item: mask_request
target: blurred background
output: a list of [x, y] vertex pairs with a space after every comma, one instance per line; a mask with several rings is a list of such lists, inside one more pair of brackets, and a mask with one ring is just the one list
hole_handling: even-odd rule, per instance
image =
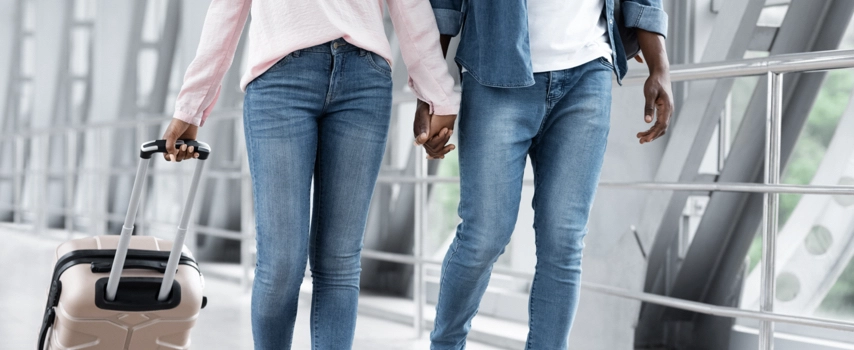
[[[162, 136], [184, 73], [195, 54], [209, 0], [0, 0], [0, 240], [0, 315], [0, 349], [30, 348], [35, 342], [56, 245], [73, 237], [119, 233], [135, 172], [138, 144]], [[705, 191], [663, 191], [624, 185], [638, 182], [727, 183], [763, 183], [767, 78], [755, 76], [674, 83], [675, 119], [666, 136], [652, 144], [638, 145], [634, 134], [649, 127], [642, 122], [642, 83], [614, 84], [611, 130], [602, 179], [590, 220], [583, 266], [585, 287], [570, 342], [570, 349], [756, 349], [758, 320], [715, 316], [640, 302], [642, 292], [720, 306], [760, 310], [763, 193]], [[395, 102], [390, 136], [365, 235], [357, 349], [426, 349], [438, 289], [439, 265], [459, 223], [456, 210], [459, 199], [457, 152], [452, 152], [442, 161], [426, 161], [412, 142], [411, 128], [415, 105], [390, 19], [385, 20], [394, 55]], [[216, 107], [198, 137], [213, 146], [186, 243], [201, 262], [211, 300], [194, 331], [195, 349], [251, 349], [248, 306], [255, 259], [252, 195], [242, 131], [242, 94], [238, 86], [247, 45], [244, 35]], [[670, 20], [667, 46], [673, 66], [756, 58], [813, 51], [854, 49], [853, 0], [664, 0]], [[854, 195], [781, 194], [778, 219], [775, 313], [854, 323]], [[854, 186], [854, 70], [786, 74], [782, 92], [781, 183], [792, 185]], [[527, 298], [535, 262], [531, 181], [526, 181], [514, 238], [498, 262], [470, 336], [469, 349], [523, 349], [527, 330]], [[169, 164], [157, 158], [147, 180], [134, 234], [172, 238], [194, 164]], [[854, 349], [854, 333], [778, 322], [774, 341], [778, 349]], [[311, 284], [307, 275], [294, 348], [309, 348], [307, 315]], [[632, 61], [629, 74], [643, 75], [647, 67]], [[596, 288], [603, 285], [620, 290], [615, 293]], [[854, 50], [836, 53], [854, 59]], [[447, 61], [457, 80], [455, 64]]]

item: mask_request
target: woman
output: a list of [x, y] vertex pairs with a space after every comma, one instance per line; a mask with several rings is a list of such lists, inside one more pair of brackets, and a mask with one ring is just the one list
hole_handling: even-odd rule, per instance
[[[248, 14], [253, 14], [249, 34], [249, 67], [240, 84], [246, 93], [244, 104], [244, 129], [254, 192], [257, 238], [257, 263], [252, 298], [252, 330], [256, 349], [290, 349], [300, 287], [308, 258], [313, 282], [311, 313], [312, 344], [315, 349], [350, 349], [353, 341], [359, 288], [360, 254], [369, 205], [386, 144], [392, 104], [391, 51], [383, 28], [383, 0], [213, 0], [208, 11], [197, 55], [189, 67], [176, 102], [174, 117], [163, 138], [167, 139], [194, 138], [215, 104], [223, 75], [228, 70]], [[460, 103], [438, 43], [439, 35], [430, 4], [427, 0], [386, 0], [410, 75], [410, 86], [417, 97], [430, 105], [432, 115], [456, 115]], [[178, 161], [195, 156], [192, 149], [171, 150], [166, 159]], [[313, 207], [309, 196], [312, 180], [314, 184]]]

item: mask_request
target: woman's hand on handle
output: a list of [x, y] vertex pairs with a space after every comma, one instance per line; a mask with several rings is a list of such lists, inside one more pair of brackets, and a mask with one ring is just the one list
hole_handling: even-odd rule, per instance
[[198, 130], [198, 126], [185, 122], [179, 119], [173, 118], [163, 135], [162, 139], [166, 140], [167, 151], [164, 155], [164, 160], [179, 162], [184, 159], [199, 158], [199, 153], [195, 152], [193, 146], [182, 145], [180, 149], [176, 149], [175, 146], [176, 141], [180, 139], [195, 140]]

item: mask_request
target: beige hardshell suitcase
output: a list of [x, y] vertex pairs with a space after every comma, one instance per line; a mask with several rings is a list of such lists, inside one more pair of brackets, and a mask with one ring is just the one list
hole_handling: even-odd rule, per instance
[[202, 168], [211, 150], [207, 143], [179, 140], [178, 145], [186, 143], [195, 147], [200, 154], [174, 243], [170, 241], [147, 236], [132, 236], [134, 220], [143, 183], [152, 153], [165, 152], [165, 140], [157, 140], [142, 144], [140, 161], [128, 211], [121, 235], [87, 237], [66, 242], [57, 247], [55, 266], [39, 340], [39, 349], [64, 350], [111, 350], [188, 349], [190, 345], [190, 332], [207, 299], [202, 295], [204, 281], [198, 266], [183, 242]]

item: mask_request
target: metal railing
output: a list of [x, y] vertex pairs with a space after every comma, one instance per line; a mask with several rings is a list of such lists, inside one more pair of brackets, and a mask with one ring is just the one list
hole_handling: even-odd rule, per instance
[[[783, 77], [784, 73], [828, 70], [854, 67], [854, 49], [781, 55], [759, 58], [700, 64], [676, 65], [671, 68], [671, 82], [766, 75], [768, 82], [765, 147], [764, 184], [742, 183], [708, 183], [601, 182], [599, 186], [627, 189], [712, 192], [719, 191], [763, 193], [762, 243], [760, 302], [760, 311], [754, 311], [713, 305], [653, 294], [628, 290], [582, 281], [581, 287], [586, 290], [710, 315], [756, 319], [760, 321], [759, 338], [759, 350], [773, 350], [774, 323], [778, 322], [849, 331], [854, 331], [854, 323], [773, 313], [776, 288], [775, 259], [780, 193], [791, 193], [833, 195], [854, 195], [854, 186], [817, 186], [780, 184], [780, 162]], [[412, 256], [365, 250], [362, 255], [367, 258], [413, 264], [416, 272], [414, 327], [418, 336], [422, 335], [423, 323], [422, 311], [425, 304], [421, 275], [424, 264], [442, 264], [438, 261], [425, 260], [420, 250], [426, 213], [423, 209], [414, 214], [422, 218], [416, 220], [415, 235], [416, 241]], [[454, 183], [459, 181], [459, 177], [429, 177], [422, 171], [416, 171], [416, 178], [396, 177], [381, 177], [378, 181], [393, 183], [415, 183], [419, 185], [416, 190], [426, 194], [426, 185], [430, 183]], [[624, 85], [643, 84], [647, 75], [635, 74], [622, 79]], [[533, 278], [532, 274], [495, 267], [494, 272], [524, 278]], [[427, 200], [423, 194], [416, 196], [417, 208], [423, 208]]]
[[[589, 291], [711, 315], [756, 319], [760, 321], [760, 350], [772, 349], [773, 343], [773, 322], [779, 322], [850, 331], [854, 331], [854, 323], [773, 313], [775, 286], [775, 241], [780, 193], [835, 195], [854, 195], [854, 186], [816, 186], [780, 184], [780, 144], [782, 107], [782, 78], [785, 73], [837, 69], [854, 67], [854, 50], [803, 53], [724, 62], [672, 66], [671, 81], [731, 78], [766, 74], [769, 83], [766, 122], [765, 153], [766, 160], [764, 184], [746, 183], [706, 183], [600, 182], [600, 187], [621, 189], [712, 192], [719, 191], [764, 193], [761, 310], [755, 311], [713, 305], [653, 294], [617, 288], [583, 281], [580, 287]], [[146, 128], [163, 123], [169, 117], [158, 114], [147, 114], [131, 118], [107, 122], [76, 124], [10, 132], [0, 134], [0, 142], [10, 141], [14, 148], [15, 171], [0, 171], [0, 179], [11, 178], [18, 187], [25, 176], [65, 176], [70, 184], [73, 175], [91, 173], [106, 175], [133, 174], [133, 169], [108, 169], [93, 163], [87, 168], [66, 167], [60, 172], [36, 167], [25, 171], [22, 159], [25, 139], [30, 139], [40, 152], [47, 151], [47, 139], [52, 136], [64, 136], [69, 152], [76, 147], [77, 133], [136, 128], [137, 144], [146, 141]], [[420, 338], [423, 334], [423, 311], [426, 301], [424, 294], [424, 265], [441, 266], [441, 261], [424, 259], [423, 247], [427, 217], [427, 185], [439, 183], [458, 183], [459, 177], [428, 176], [424, 151], [418, 151], [415, 177], [381, 176], [377, 183], [415, 184], [415, 219], [413, 255], [382, 252], [368, 249], [362, 251], [362, 258], [414, 265], [415, 272], [413, 297], [415, 309], [414, 328]], [[241, 231], [236, 231], [197, 225], [190, 226], [190, 233], [241, 240], [242, 284], [248, 289], [254, 261], [251, 250], [254, 238], [254, 217], [251, 206], [251, 182], [245, 160], [241, 169], [228, 171], [210, 170], [202, 178], [241, 179]], [[74, 210], [74, 203], [67, 202], [62, 209], [48, 208], [43, 205], [33, 205], [31, 209], [25, 208], [17, 191], [12, 206], [0, 204], [0, 210], [13, 210], [16, 223], [20, 222], [23, 213], [29, 212], [42, 219], [46, 213], [64, 214], [68, 217], [83, 217], [102, 222], [122, 222], [122, 214]], [[215, 111], [210, 123], [239, 120], [240, 111]], [[495, 266], [493, 272], [526, 279], [533, 278], [530, 273]], [[184, 172], [153, 169], [147, 176], [180, 176]], [[645, 75], [631, 75], [622, 80], [625, 85], [643, 84]], [[138, 221], [139, 225], [163, 223], [147, 221], [142, 216]], [[34, 200], [41, 198], [40, 189], [34, 188]], [[397, 102], [407, 97], [395, 95]]]

